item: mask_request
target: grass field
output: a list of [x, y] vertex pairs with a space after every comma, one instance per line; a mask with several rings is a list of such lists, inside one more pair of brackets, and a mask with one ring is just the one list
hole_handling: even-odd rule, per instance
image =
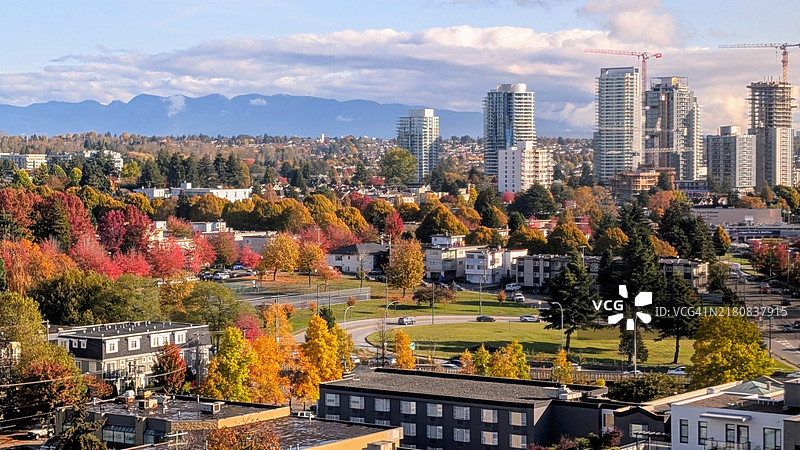
[[[528, 353], [538, 357], [549, 359], [558, 351], [560, 344], [560, 332], [556, 330], [546, 330], [541, 323], [511, 322], [449, 324], [408, 327], [404, 328], [421, 352], [435, 352], [435, 358], [447, 358], [456, 356], [468, 348], [473, 349], [484, 343], [487, 348], [498, 348], [515, 339], [519, 341]], [[595, 362], [607, 364], [623, 364], [618, 352], [619, 332], [615, 329], [577, 331], [572, 337], [570, 351], [574, 357], [585, 362]], [[648, 365], [667, 365], [672, 362], [674, 350], [674, 339], [655, 341], [656, 333], [644, 332], [642, 337], [649, 352]], [[688, 365], [692, 352], [692, 340], [682, 340], [679, 363]], [[367, 338], [373, 345], [379, 340], [376, 333]]]

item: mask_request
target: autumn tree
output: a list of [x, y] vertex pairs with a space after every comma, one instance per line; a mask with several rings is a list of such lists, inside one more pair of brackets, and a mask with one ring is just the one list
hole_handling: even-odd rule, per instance
[[436, 302], [444, 304], [453, 303], [456, 301], [456, 296], [453, 290], [435, 284], [430, 286], [423, 286], [415, 290], [414, 294], [412, 298], [416, 303], [418, 305], [422, 305], [432, 307], [435, 301]]
[[476, 351], [473, 358], [475, 374], [480, 375], [488, 375], [488, 370], [489, 362], [491, 355], [485, 347], [483, 343]]
[[185, 263], [183, 251], [175, 239], [170, 238], [167, 241], [157, 242], [150, 248], [147, 257], [149, 265], [150, 264], [153, 276], [164, 279], [176, 274], [184, 268]]
[[307, 273], [308, 277], [308, 285], [311, 286], [311, 275], [325, 264], [325, 254], [318, 244], [311, 242], [303, 242], [299, 247], [297, 269], [301, 272]]
[[394, 148], [386, 151], [383, 157], [379, 162], [380, 172], [385, 179], [387, 185], [402, 185], [413, 182], [417, 179], [417, 158], [412, 155], [409, 151], [399, 148]]
[[528, 249], [528, 254], [538, 254], [546, 251], [547, 241], [543, 233], [538, 229], [522, 226], [515, 231], [510, 235], [506, 246], [511, 249]]
[[281, 233], [267, 244], [264, 247], [259, 268], [262, 271], [269, 269], [273, 270], [273, 281], [275, 281], [277, 272], [281, 270], [289, 272], [295, 270], [298, 264], [299, 250], [297, 243], [289, 234]]
[[156, 362], [152, 368], [154, 383], [157, 386], [163, 386], [166, 393], [180, 393], [184, 386], [187, 366], [182, 354], [181, 348], [172, 342], [161, 348], [156, 357]]
[[258, 403], [281, 404], [286, 402], [289, 389], [289, 377], [283, 375], [282, 366], [286, 361], [279, 351], [279, 339], [274, 335], [266, 335], [256, 338], [252, 345], [255, 358], [250, 370], [251, 400]]
[[337, 356], [338, 360], [341, 361], [344, 371], [351, 371], [354, 369], [355, 365], [352, 360], [351, 356], [355, 350], [355, 346], [352, 337], [352, 335], [343, 330], [338, 324], [334, 324], [330, 329], [330, 330], [337, 340], [338, 345]]
[[196, 445], [188, 445], [193, 448], [203, 448], [207, 450], [280, 450], [282, 449], [278, 435], [273, 430], [268, 421], [261, 421], [238, 426], [234, 428], [226, 427], [217, 428], [210, 432], [204, 443], [197, 442]]
[[395, 333], [394, 344], [394, 353], [395, 351], [397, 361], [396, 366], [399, 369], [415, 370], [415, 360], [411, 346], [412, 342], [408, 335], [402, 330], [400, 330]]
[[[80, 370], [76, 367], [72, 357], [66, 349], [49, 343], [43, 342], [28, 351], [28, 355], [23, 355], [23, 359], [15, 369], [18, 375], [17, 380], [22, 385], [14, 392], [11, 400], [21, 415], [27, 415], [51, 411], [59, 407], [75, 404], [83, 401], [86, 389]], [[46, 383], [37, 383], [45, 380], [54, 380]]]
[[461, 364], [461, 366], [458, 373], [472, 375], [470, 374], [475, 374], [475, 369], [474, 360], [472, 355], [467, 348], [465, 349], [460, 356], [459, 360]]
[[219, 345], [219, 349], [209, 365], [205, 384], [199, 389], [202, 396], [237, 401], [250, 401], [250, 391], [248, 385], [251, 366], [255, 360], [255, 355], [249, 343], [238, 329], [230, 327], [225, 330]]
[[235, 237], [233, 233], [223, 233], [221, 232], [211, 236], [208, 240], [214, 252], [214, 263], [226, 267], [233, 265], [237, 260], [239, 256], [239, 247], [235, 241]]
[[467, 227], [458, 220], [448, 208], [440, 204], [425, 216], [415, 232], [416, 238], [421, 242], [430, 242], [431, 236], [437, 234], [464, 235], [468, 233]]
[[616, 227], [607, 230], [598, 238], [593, 249], [596, 254], [601, 254], [607, 250], [614, 254], [619, 254], [621, 250], [628, 242], [628, 237], [620, 228]]
[[401, 240], [392, 248], [388, 264], [385, 270], [389, 286], [396, 288], [403, 288], [403, 298], [408, 288], [414, 288], [420, 284], [424, 275], [424, 258], [419, 241], [413, 240]]
[[551, 374], [551, 380], [561, 383], [571, 383], [573, 380], [573, 372], [571, 364], [567, 358], [567, 353], [564, 349], [560, 349], [553, 362], [553, 368]]
[[492, 247], [499, 247], [503, 245], [503, 240], [496, 229], [491, 229], [483, 226], [479, 226], [467, 235], [465, 240], [467, 244], [474, 245], [488, 245]]
[[386, 225], [386, 219], [396, 212], [393, 206], [385, 200], [377, 199], [367, 205], [362, 214], [367, 223], [371, 225], [380, 231], [383, 231]]
[[722, 226], [718, 225], [713, 235], [712, 240], [715, 252], [719, 256], [725, 255], [731, 246], [731, 240], [729, 236]]
[[491, 376], [518, 379], [530, 379], [530, 367], [528, 366], [526, 356], [523, 348], [516, 339], [510, 343], [494, 352], [489, 360], [487, 370], [487, 374]]
[[330, 331], [325, 320], [318, 315], [314, 314], [308, 324], [305, 343], [301, 344], [303, 352], [308, 359], [309, 363], [315, 367], [321, 382], [341, 379], [342, 375], [342, 367], [341, 362], [337, 360], [338, 344], [336, 337]]
[[567, 210], [559, 219], [558, 224], [554, 230], [548, 235], [547, 240], [549, 251], [554, 254], [568, 254], [573, 250], [577, 250], [584, 246], [587, 250], [591, 250], [586, 237], [578, 228], [571, 213]]
[[743, 316], [707, 316], [700, 318], [699, 326], [695, 334], [694, 353], [691, 358], [692, 366], [688, 369], [694, 386], [710, 386], [733, 381], [754, 379], [771, 373], [773, 362], [762, 340], [760, 331], [756, 325], [749, 322]]

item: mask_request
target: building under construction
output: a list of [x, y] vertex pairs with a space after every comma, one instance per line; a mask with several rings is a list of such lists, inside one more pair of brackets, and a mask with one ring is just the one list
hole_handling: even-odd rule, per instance
[[761, 189], [765, 184], [771, 187], [779, 185], [792, 186], [793, 162], [792, 150], [793, 146], [792, 101], [792, 85], [787, 82], [765, 81], [751, 83], [748, 87], [750, 91], [750, 127], [747, 133], [755, 136], [756, 156], [756, 183], [757, 189]]

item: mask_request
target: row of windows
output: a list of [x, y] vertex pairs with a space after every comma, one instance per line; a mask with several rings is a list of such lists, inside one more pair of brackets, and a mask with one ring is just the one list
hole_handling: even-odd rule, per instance
[[[457, 420], [462, 420], [467, 421], [471, 419], [471, 408], [463, 406], [453, 406], [453, 418]], [[523, 412], [509, 412], [509, 424], [515, 426], [527, 426], [527, 414]], [[484, 423], [498, 423], [498, 410], [481, 408], [481, 421]], [[443, 405], [440, 403], [426, 403], [426, 413], [427, 417], [443, 417]], [[361, 410], [365, 409], [365, 398], [361, 396], [349, 395], [349, 408], [355, 410]], [[416, 415], [416, 401], [400, 401], [400, 413], [406, 415]], [[377, 412], [390, 412], [390, 399], [382, 398], [374, 398], [374, 410]], [[340, 394], [327, 393], [325, 397], [325, 406], [332, 407], [340, 407]]]
[[[729, 424], [725, 424], [725, 443], [731, 443], [746, 444], [750, 443], [749, 426], [745, 425]], [[763, 450], [781, 450], [781, 430], [772, 428], [763, 428]], [[709, 439], [708, 434], [708, 423], [705, 421], [698, 421], [697, 426], [698, 445], [705, 445]], [[689, 444], [689, 423], [688, 419], [680, 419], [679, 426], [679, 435], [680, 443]]]

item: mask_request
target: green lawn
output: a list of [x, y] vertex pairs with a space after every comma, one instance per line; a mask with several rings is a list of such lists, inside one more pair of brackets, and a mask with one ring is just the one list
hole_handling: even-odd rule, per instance
[[[543, 323], [524, 323], [513, 321], [509, 322], [449, 324], [406, 327], [404, 329], [416, 344], [418, 350], [424, 352], [435, 351], [435, 358], [449, 358], [457, 355], [467, 348], [473, 349], [483, 343], [488, 347], [498, 348], [515, 339], [519, 341], [530, 355], [550, 359], [558, 351], [560, 343], [560, 332], [556, 330], [545, 330]], [[622, 363], [618, 350], [619, 332], [615, 329], [577, 331], [572, 337], [570, 351], [575, 358], [582, 358], [586, 362], [601, 362], [607, 364]], [[671, 363], [674, 351], [674, 339], [655, 341], [656, 333], [644, 332], [643, 337], [649, 352], [648, 365], [667, 365]], [[682, 340], [679, 363], [688, 365], [692, 352], [692, 340]], [[376, 344], [378, 337], [376, 333], [367, 338], [371, 343]]]

